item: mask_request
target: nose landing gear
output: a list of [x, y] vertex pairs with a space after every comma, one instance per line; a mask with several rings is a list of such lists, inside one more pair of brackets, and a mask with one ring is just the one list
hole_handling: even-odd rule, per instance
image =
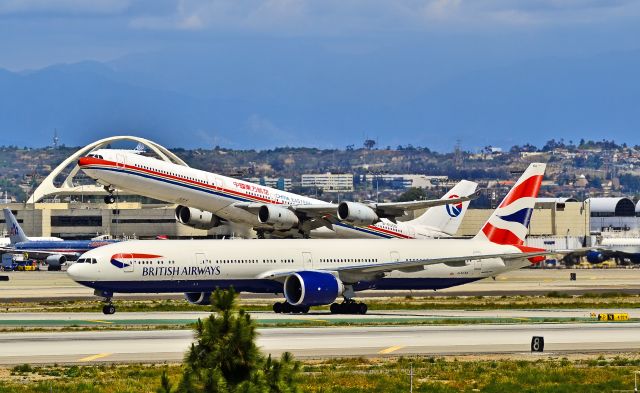
[[114, 293], [95, 289], [97, 290], [94, 290], [94, 295], [101, 297], [103, 302], [105, 303], [102, 308], [102, 310], [103, 314], [108, 315], [114, 314], [116, 311], [116, 307], [112, 304], [112, 300], [113, 294]]
[[116, 311], [116, 309], [114, 305], [110, 303], [109, 304], [105, 304], [102, 309], [103, 314], [108, 315], [114, 314]]
[[115, 191], [115, 189], [109, 186], [104, 186], [105, 191], [110, 195], [105, 196], [104, 199], [104, 203], [107, 204], [114, 204], [116, 200], [116, 198], [113, 194]]

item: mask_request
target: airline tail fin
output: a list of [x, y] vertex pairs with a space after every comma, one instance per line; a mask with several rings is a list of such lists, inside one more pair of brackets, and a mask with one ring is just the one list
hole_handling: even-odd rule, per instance
[[18, 222], [16, 218], [13, 214], [10, 209], [4, 208], [3, 210], [5, 219], [5, 223], [9, 236], [11, 244], [28, 241], [29, 240], [23, 231]]
[[475, 239], [487, 240], [497, 244], [519, 245], [523, 244], [528, 232], [528, 228], [542, 180], [545, 172], [546, 164], [542, 163], [532, 163], [515, 184], [475, 237]]
[[[451, 235], [455, 235], [459, 227], [468, 208], [470, 201], [466, 201], [455, 205], [446, 205], [428, 208], [425, 213], [411, 221], [412, 224], [418, 225], [422, 225], [431, 229]], [[465, 180], [463, 180], [458, 183], [440, 199], [447, 199], [470, 195], [474, 193], [477, 187], [477, 183]]]

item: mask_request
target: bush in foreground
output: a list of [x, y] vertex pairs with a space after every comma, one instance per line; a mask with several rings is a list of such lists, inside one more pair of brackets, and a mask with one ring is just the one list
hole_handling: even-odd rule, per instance
[[212, 296], [214, 312], [206, 320], [198, 320], [195, 328], [196, 340], [191, 346], [185, 358], [184, 370], [177, 386], [173, 388], [166, 373], [162, 373], [161, 384], [157, 393], [197, 393], [201, 392], [214, 393], [296, 393], [300, 391], [298, 384], [300, 366], [289, 353], [284, 353], [279, 360], [274, 360], [261, 354], [255, 343], [256, 333], [254, 324], [249, 315], [242, 310], [235, 311], [236, 295], [232, 290], [226, 291], [216, 290]]

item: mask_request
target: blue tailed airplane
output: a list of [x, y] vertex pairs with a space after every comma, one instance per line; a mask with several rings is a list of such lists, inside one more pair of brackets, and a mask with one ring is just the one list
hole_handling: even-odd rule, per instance
[[24, 254], [29, 258], [39, 260], [44, 260], [48, 265], [48, 270], [60, 270], [62, 265], [69, 261], [74, 261], [85, 252], [101, 246], [120, 241], [118, 240], [64, 240], [60, 241], [46, 240], [31, 240], [27, 237], [10, 209], [6, 208], [3, 209], [7, 230], [9, 234], [10, 242], [8, 246], [0, 247], [0, 251], [5, 253]]

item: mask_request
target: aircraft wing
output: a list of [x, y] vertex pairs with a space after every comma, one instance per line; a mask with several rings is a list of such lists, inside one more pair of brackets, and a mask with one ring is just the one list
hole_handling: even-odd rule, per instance
[[[299, 214], [305, 215], [308, 217], [321, 217], [326, 215], [335, 214], [338, 207], [338, 204], [328, 203], [323, 204], [297, 205], [274, 205], [288, 209]], [[245, 202], [237, 202], [232, 205], [257, 215], [261, 207], [265, 205], [265, 203], [257, 203], [253, 202], [249, 203]]]
[[[485, 259], [500, 258], [504, 260], [524, 259], [549, 255], [555, 255], [570, 252], [568, 251], [542, 251], [489, 254], [481, 254], [451, 257], [403, 261], [387, 262], [371, 264], [363, 264], [323, 269], [318, 270], [323, 270], [349, 274], [351, 277], [359, 275], [368, 276], [387, 273], [393, 271], [413, 272], [422, 270], [426, 266], [440, 264], [446, 264], [452, 266], [464, 266], [467, 261]], [[268, 272], [260, 277], [268, 279], [281, 280], [295, 271], [289, 270], [281, 270]]]
[[475, 192], [469, 195], [455, 198], [446, 199], [422, 200], [403, 202], [373, 203], [366, 204], [372, 209], [378, 213], [378, 216], [387, 218], [392, 217], [398, 217], [404, 215], [406, 212], [438, 206], [456, 204], [477, 199], [480, 196], [481, 190], [476, 190]]
[[549, 255], [555, 255], [559, 253], [558, 251], [534, 251], [532, 252], [517, 252], [509, 253], [487, 254], [472, 255], [452, 257], [427, 259], [408, 261], [400, 261], [362, 265], [354, 265], [330, 269], [339, 272], [358, 272], [367, 274], [372, 273], [383, 273], [397, 270], [404, 271], [413, 271], [420, 270], [425, 266], [440, 264], [445, 264], [453, 266], [462, 266], [468, 261], [475, 260], [499, 258], [504, 260], [523, 259]]
[[43, 260], [50, 256], [55, 255], [62, 255], [68, 258], [77, 258], [80, 254], [77, 252], [60, 251], [40, 250], [24, 250], [7, 247], [1, 247], [0, 250], [1, 253], [16, 254], [21, 254], [27, 256], [27, 258], [39, 260]]

